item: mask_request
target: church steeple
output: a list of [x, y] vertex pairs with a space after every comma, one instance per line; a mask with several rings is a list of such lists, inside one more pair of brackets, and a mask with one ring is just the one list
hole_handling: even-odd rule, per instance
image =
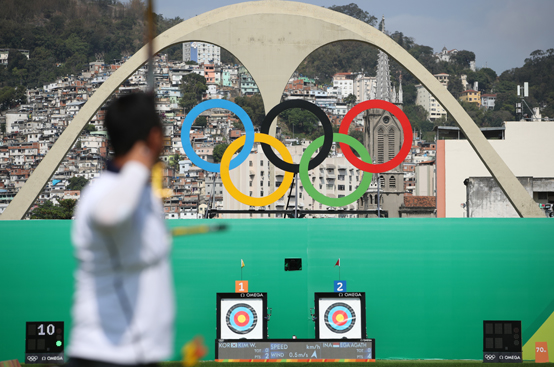
[[[403, 94], [401, 82], [401, 75], [399, 84], [398, 95], [396, 92], [396, 88], [391, 85], [389, 61], [388, 55], [380, 50], [378, 55], [377, 72], [376, 71], [375, 99], [381, 99], [392, 103], [403, 104]], [[380, 31], [385, 33], [385, 17], [383, 16], [380, 25]]]
[[399, 87], [397, 102], [397, 103], [402, 104], [403, 104], [403, 98], [402, 81], [402, 74], [400, 74]]
[[[375, 98], [391, 102], [393, 98], [392, 99], [389, 62], [388, 55], [380, 50], [378, 56], [378, 60], [376, 78], [376, 89]], [[380, 30], [384, 33], [385, 29], [385, 18], [383, 14]]]

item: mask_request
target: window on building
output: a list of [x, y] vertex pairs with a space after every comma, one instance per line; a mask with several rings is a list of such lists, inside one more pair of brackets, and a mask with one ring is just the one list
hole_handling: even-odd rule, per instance
[[340, 191], [344, 191], [345, 189], [345, 185], [338, 185], [338, 190]]
[[396, 178], [393, 176], [391, 176], [389, 182], [390, 189], [391, 188], [396, 188]]
[[253, 181], [250, 181], [249, 184], [250, 187], [254, 186], [253, 185]]
[[379, 164], [384, 163], [384, 132], [383, 128], [379, 128], [377, 134], [377, 159]]
[[260, 160], [260, 166], [263, 167], [263, 160]]
[[381, 189], [382, 188], [386, 187], [385, 186], [385, 180], [384, 176], [380, 176], [379, 179]]
[[264, 196], [264, 192], [262, 191], [260, 191], [260, 196], [263, 197]]
[[392, 160], [396, 154], [395, 137], [395, 133], [394, 128], [391, 127], [388, 132], [388, 160]]

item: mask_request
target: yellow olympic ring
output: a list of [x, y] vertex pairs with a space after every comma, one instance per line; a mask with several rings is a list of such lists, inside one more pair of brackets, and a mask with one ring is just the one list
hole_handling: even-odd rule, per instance
[[[236, 188], [230, 179], [229, 168], [231, 160], [236, 151], [245, 144], [245, 136], [243, 135], [228, 146], [221, 160], [220, 171], [222, 181], [229, 194], [241, 203], [251, 206], [265, 206], [273, 203], [285, 195], [287, 190], [292, 183], [295, 174], [291, 172], [285, 172], [283, 180], [278, 189], [273, 193], [267, 196], [256, 198], [245, 195]], [[292, 157], [286, 146], [277, 139], [267, 134], [255, 133], [254, 142], [258, 142], [265, 143], [275, 148], [279, 153], [284, 161], [288, 163], [293, 163]]]

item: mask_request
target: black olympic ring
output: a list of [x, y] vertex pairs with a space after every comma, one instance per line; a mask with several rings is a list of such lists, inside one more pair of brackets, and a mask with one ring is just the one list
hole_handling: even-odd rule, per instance
[[[332, 147], [333, 139], [333, 131], [331, 123], [328, 117], [324, 111], [316, 105], [310, 102], [303, 100], [287, 100], [273, 107], [265, 117], [261, 126], [260, 132], [269, 135], [269, 130], [272, 123], [277, 116], [282, 112], [288, 109], [295, 108], [301, 108], [312, 112], [319, 120], [322, 123], [324, 132], [324, 141], [318, 154], [310, 160], [308, 167], [309, 170], [313, 169], [320, 165], [327, 157]], [[270, 145], [262, 143], [262, 148], [269, 161], [275, 166], [287, 172], [299, 173], [299, 164], [294, 164], [285, 162], [274, 153]]]

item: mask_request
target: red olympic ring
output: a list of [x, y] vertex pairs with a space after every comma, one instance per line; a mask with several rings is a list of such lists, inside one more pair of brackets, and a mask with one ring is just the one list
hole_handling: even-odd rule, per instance
[[[338, 310], [332, 315], [332, 319], [335, 324], [339, 326], [345, 325], [348, 320], [348, 317], [346, 313], [344, 311]], [[342, 315], [343, 317], [342, 321], [338, 321], [337, 318], [338, 315]]]
[[392, 103], [382, 100], [367, 100], [356, 105], [347, 113], [342, 121], [339, 129], [339, 133], [348, 135], [348, 130], [353, 119], [360, 113], [369, 109], [381, 109], [389, 112], [395, 116], [401, 124], [404, 135], [404, 140], [401, 148], [397, 155], [392, 159], [386, 162], [379, 164], [372, 164], [364, 162], [354, 155], [349, 145], [343, 143], [339, 143], [346, 159], [354, 166], [362, 171], [374, 173], [380, 173], [388, 171], [400, 165], [410, 152], [413, 138], [412, 128], [408, 118], [402, 110]]
[[[249, 320], [249, 316], [246, 312], [242, 311], [240, 311], [235, 314], [234, 319], [235, 323], [240, 327], [242, 327], [248, 324]], [[240, 315], [244, 316], [244, 322], [240, 322], [239, 320], [239, 316], [242, 316]]]

